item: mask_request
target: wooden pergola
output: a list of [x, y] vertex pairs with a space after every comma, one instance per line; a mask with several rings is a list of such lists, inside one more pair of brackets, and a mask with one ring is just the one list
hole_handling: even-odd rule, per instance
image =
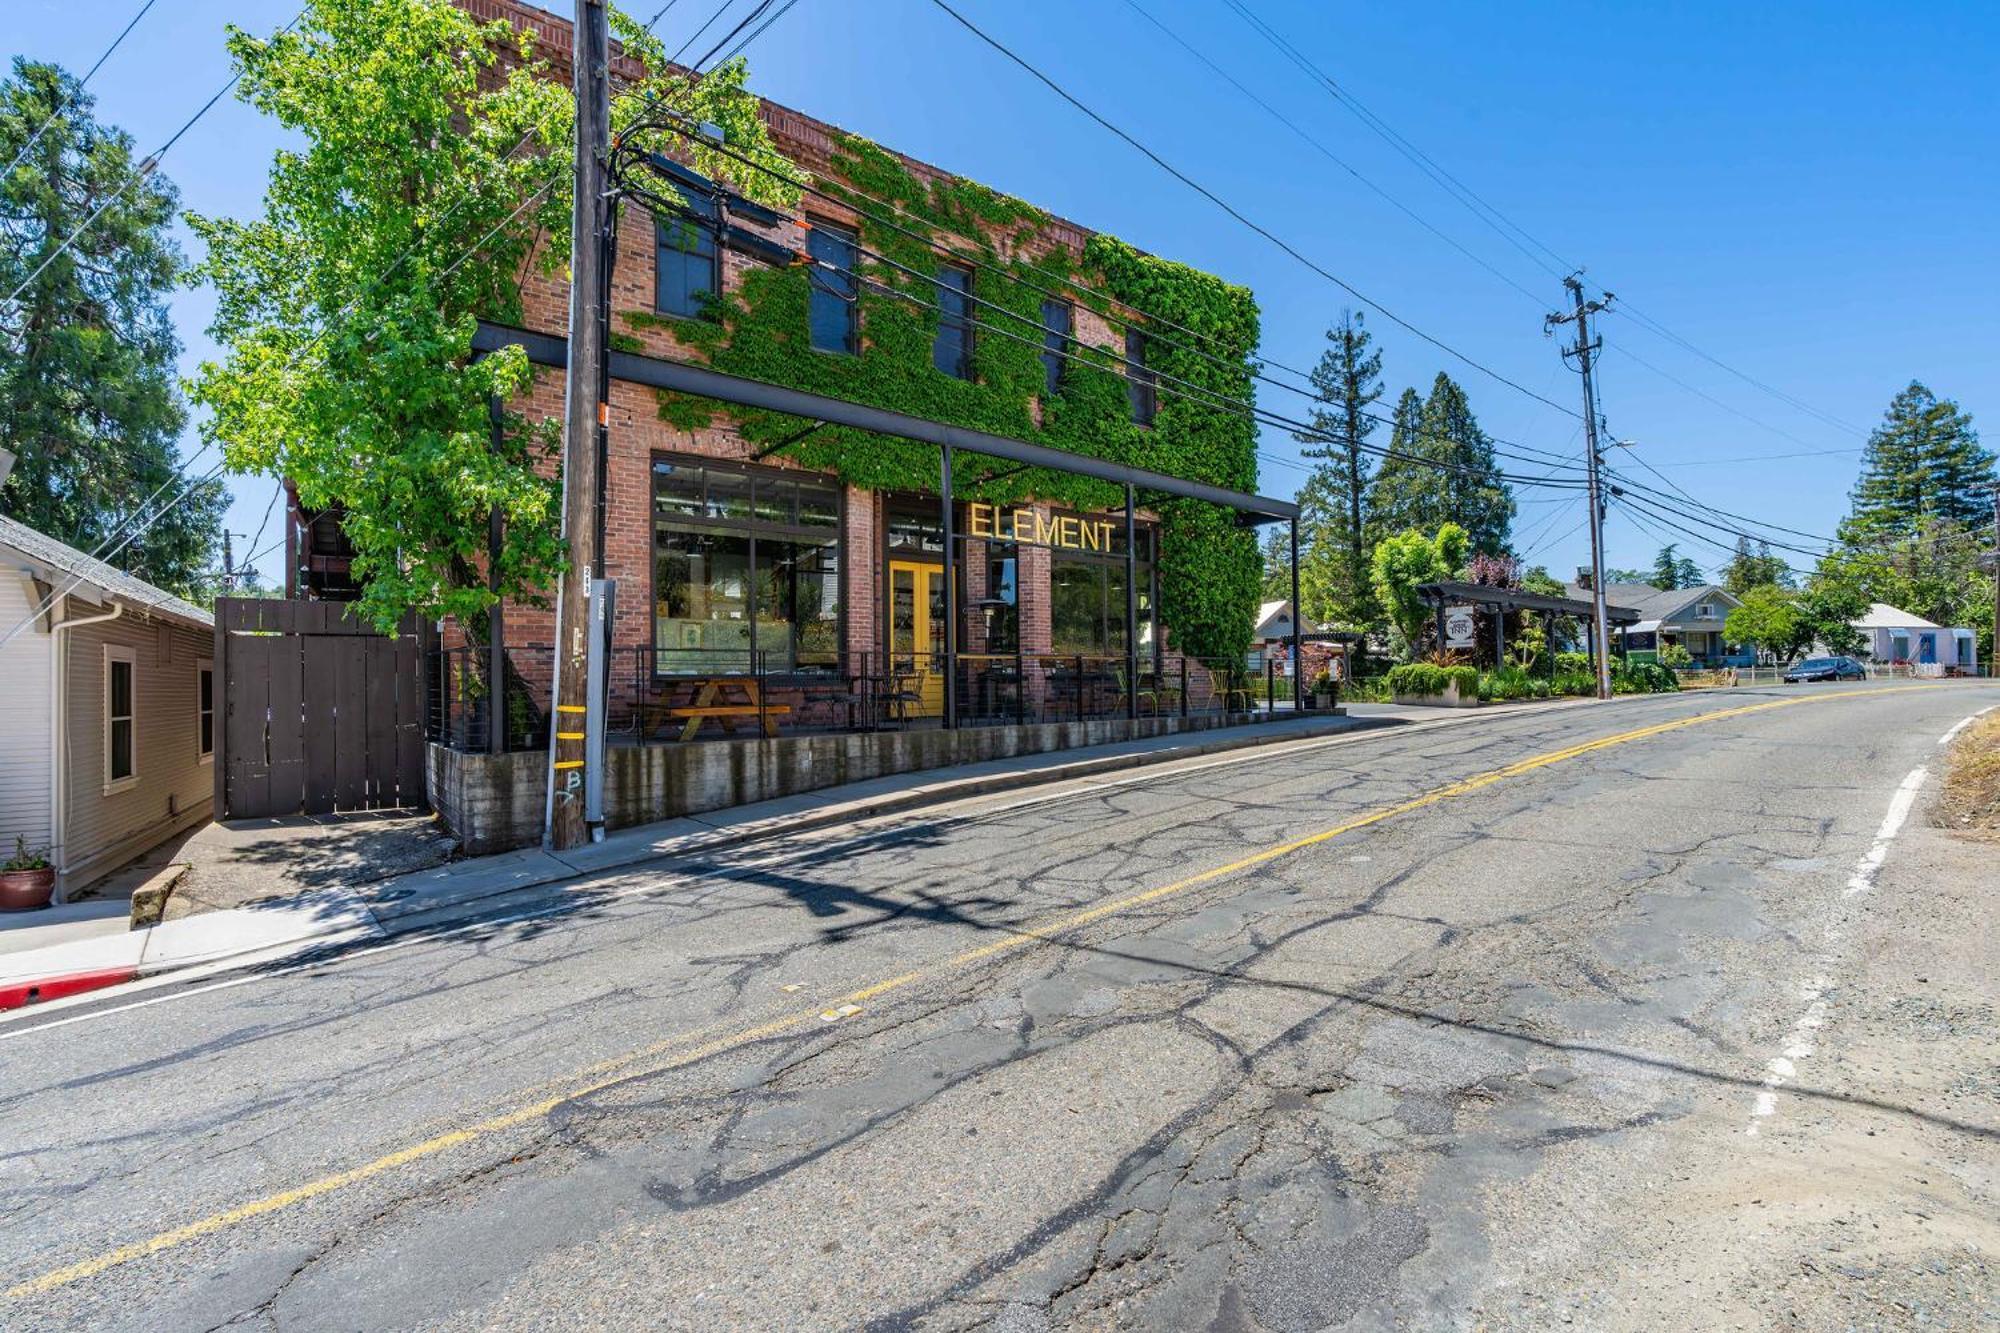
[[[1541, 613], [1546, 631], [1557, 616], [1571, 616], [1589, 622], [1595, 609], [1590, 601], [1534, 593], [1521, 589], [1451, 581], [1421, 584], [1417, 591], [1434, 606], [1440, 648], [1446, 643], [1445, 617], [1447, 604], [1471, 605], [1489, 611], [1494, 617], [1496, 662], [1505, 658], [1504, 617], [1506, 612]], [[1606, 624], [1623, 629], [1640, 621], [1642, 617], [1637, 610], [1606, 604]]]

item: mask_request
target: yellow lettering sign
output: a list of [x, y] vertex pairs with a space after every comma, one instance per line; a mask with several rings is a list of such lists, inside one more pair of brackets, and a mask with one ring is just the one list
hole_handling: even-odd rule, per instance
[[1051, 515], [1026, 506], [1005, 510], [985, 502], [969, 502], [967, 506], [967, 536], [971, 538], [1049, 546], [1066, 549], [1108, 552], [1112, 550], [1114, 524], [1107, 520], [1088, 520], [1075, 515]]

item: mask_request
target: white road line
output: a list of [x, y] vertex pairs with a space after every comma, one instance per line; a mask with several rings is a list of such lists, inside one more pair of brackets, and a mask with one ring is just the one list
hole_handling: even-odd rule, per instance
[[1870, 890], [1893, 841], [1906, 822], [1918, 790], [1928, 775], [1927, 767], [1919, 766], [1906, 776], [1892, 797], [1884, 818], [1868, 851], [1857, 864], [1847, 883], [1843, 896], [1850, 897]]
[[[1746, 1134], [1755, 1138], [1759, 1133], [1759, 1122], [1776, 1114], [1779, 1089], [1796, 1077], [1798, 1062], [1814, 1053], [1813, 1036], [1826, 1020], [1831, 983], [1823, 970], [1803, 988], [1801, 998], [1806, 1006], [1780, 1055], [1768, 1061], [1762, 1089], [1757, 1095]], [[1893, 843], [1906, 824], [1919, 790], [1929, 775], [1927, 767], [1920, 765], [1907, 774], [1893, 793], [1883, 819], [1867, 852], [1858, 860], [1841, 895], [1844, 900], [1871, 891]], [[1834, 965], [1841, 934], [1837, 926], [1828, 926], [1826, 943], [1814, 963], [1822, 970]], [[1955, 724], [1937, 743], [1942, 746], [1950, 742], [1977, 718], [2000, 704], [1982, 709]]]
[[1938, 747], [1947, 746], [1977, 719], [2000, 705], [1991, 705], [1977, 711], [1953, 725], [1937, 742]]

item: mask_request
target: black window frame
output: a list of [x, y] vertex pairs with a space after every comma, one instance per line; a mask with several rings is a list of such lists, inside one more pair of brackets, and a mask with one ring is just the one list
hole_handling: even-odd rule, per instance
[[[667, 317], [684, 319], [713, 318], [713, 303], [720, 298], [722, 281], [721, 247], [718, 234], [721, 222], [720, 201], [696, 191], [681, 189], [683, 204], [692, 212], [706, 214], [699, 218], [655, 215], [655, 281], [654, 312]], [[680, 263], [706, 258], [708, 271], [708, 284], [705, 291], [693, 292], [687, 309], [673, 308], [666, 299], [667, 255], [669, 251], [681, 257]], [[677, 236], [696, 238], [692, 249], [673, 238]]]
[[[1046, 399], [1058, 395], [1067, 379], [1068, 361], [1074, 337], [1074, 305], [1070, 301], [1049, 297], [1041, 302], [1041, 319], [1043, 330], [1041, 359], [1045, 374], [1044, 387]], [[1051, 321], [1059, 315], [1061, 321], [1059, 325]]]
[[[653, 608], [650, 641], [657, 645], [659, 555], [661, 531], [747, 538], [749, 549], [744, 600], [751, 654], [756, 654], [760, 587], [759, 539], [783, 545], [819, 544], [831, 547], [838, 604], [834, 621], [835, 644], [832, 663], [800, 666], [800, 625], [795, 615], [788, 622], [790, 667], [769, 675], [817, 679], [843, 674], [847, 666], [847, 618], [852, 576], [847, 548], [847, 508], [845, 486], [834, 476], [801, 470], [767, 467], [701, 455], [653, 452], [649, 469], [652, 512], [652, 553], [648, 565], [648, 594]], [[666, 512], [661, 507], [663, 469], [701, 468], [700, 488], [693, 501], [695, 512]], [[790, 522], [759, 517], [764, 485], [779, 481], [794, 488]], [[737, 491], [731, 487], [721, 499], [710, 493], [709, 478], [718, 472], [746, 481], [742, 514], [720, 514], [712, 511], [728, 505]], [[830, 523], [799, 521], [805, 502], [802, 486], [831, 493], [834, 505]], [[703, 674], [726, 674], [696, 664], [675, 671], [658, 651], [654, 652], [653, 678], [667, 680]]]
[[[808, 217], [807, 253], [818, 263], [833, 263], [845, 272], [829, 273], [815, 266], [806, 269], [810, 290], [808, 306], [808, 344], [811, 349], [831, 355], [859, 356], [860, 351], [859, 276], [856, 271], [859, 260], [859, 235], [857, 229], [835, 222], [815, 217]], [[820, 342], [818, 312], [833, 309], [827, 302], [835, 303], [843, 310], [844, 335], [840, 346], [826, 346]], [[829, 243], [846, 249], [844, 265], [820, 251]]]
[[[974, 329], [973, 315], [975, 271], [970, 265], [945, 262], [937, 271], [934, 287], [939, 316], [938, 329], [933, 341], [932, 360], [934, 369], [953, 378], [969, 382], [973, 380]], [[962, 286], [955, 286], [947, 279], [948, 274], [962, 279]], [[959, 307], [956, 313], [949, 308], [950, 299], [955, 299]], [[956, 341], [956, 357], [951, 356], [952, 343]]]
[[1125, 351], [1124, 362], [1131, 419], [1134, 424], [1144, 427], [1151, 427], [1156, 419], [1158, 407], [1157, 372], [1148, 365], [1146, 358], [1150, 341], [1144, 331], [1128, 326], [1125, 332]]

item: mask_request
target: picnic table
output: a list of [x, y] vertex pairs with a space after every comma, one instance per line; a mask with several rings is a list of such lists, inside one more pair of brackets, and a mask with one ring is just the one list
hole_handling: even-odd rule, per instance
[[712, 720], [733, 735], [738, 719], [757, 719], [765, 736], [776, 738], [779, 717], [791, 714], [791, 705], [767, 703], [763, 698], [761, 681], [753, 677], [719, 676], [703, 678], [692, 678], [680, 683], [694, 688], [690, 703], [674, 704], [669, 695], [646, 709], [645, 734], [649, 735], [661, 717], [685, 721], [678, 739], [684, 742], [693, 740], [703, 723]]

